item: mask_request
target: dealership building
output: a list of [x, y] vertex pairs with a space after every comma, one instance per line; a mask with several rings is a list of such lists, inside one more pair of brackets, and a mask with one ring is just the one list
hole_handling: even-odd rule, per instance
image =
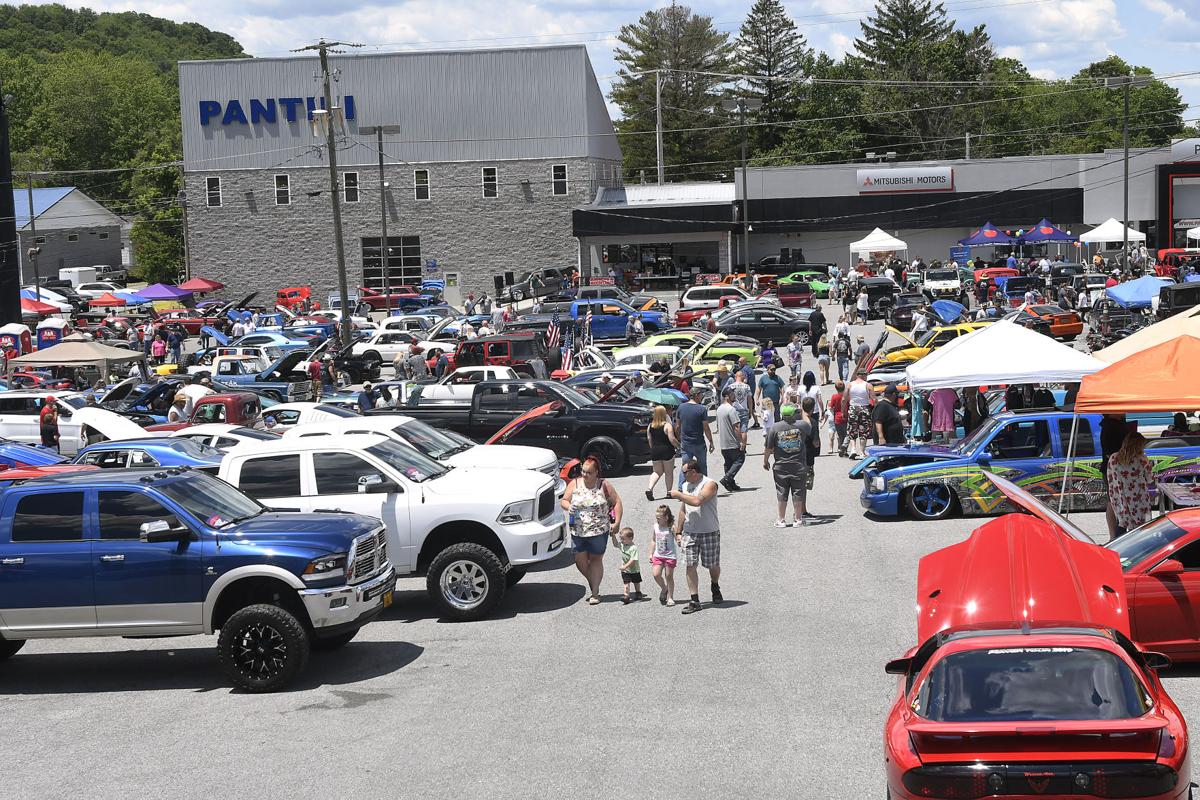
[[[1123, 218], [1124, 158], [1121, 149], [1092, 154], [1055, 155], [935, 162], [871, 163], [751, 168], [746, 176], [744, 195], [740, 169], [733, 183], [645, 185], [606, 188], [575, 213], [573, 231], [579, 242], [579, 260], [586, 270], [606, 272], [613, 264], [667, 281], [672, 275], [687, 281], [695, 272], [722, 271], [746, 262], [740, 215], [743, 198], [749, 196], [749, 262], [786, 254], [813, 263], [850, 264], [849, 244], [879, 227], [907, 242], [909, 257], [923, 256], [926, 261], [951, 258], [950, 248], [989, 220], [1001, 229], [1027, 229], [1045, 218], [1077, 235], [1111, 218]], [[1184, 231], [1200, 223], [1200, 139], [1188, 139], [1167, 147], [1131, 149], [1129, 165], [1129, 217], [1131, 226], [1147, 233], [1152, 246], [1183, 246]]]
[[[495, 288], [494, 276], [541, 266], [574, 266], [579, 250], [572, 233], [572, 212], [620, 182], [621, 154], [602, 93], [583, 45], [467, 51], [332, 55], [334, 120], [338, 125], [338, 181], [349, 286], [382, 287], [386, 270], [394, 286], [418, 284], [424, 277], [446, 280], [448, 300]], [[322, 301], [338, 284], [325, 138], [311, 113], [324, 107], [316, 57], [181, 62], [179, 66], [188, 244], [191, 272], [271, 296], [282, 285], [311, 285]], [[373, 131], [383, 128], [382, 149]], [[380, 247], [386, 214], [387, 243]], [[379, 160], [383, 151], [382, 192]]]

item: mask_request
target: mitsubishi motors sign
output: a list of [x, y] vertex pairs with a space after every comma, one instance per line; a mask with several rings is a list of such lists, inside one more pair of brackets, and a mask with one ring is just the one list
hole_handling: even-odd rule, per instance
[[857, 170], [858, 194], [938, 192], [954, 192], [953, 167], [898, 167], [894, 168], [862, 169]]

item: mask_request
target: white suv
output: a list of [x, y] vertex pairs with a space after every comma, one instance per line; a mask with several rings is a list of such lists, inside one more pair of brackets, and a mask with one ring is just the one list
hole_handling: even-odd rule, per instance
[[400, 574], [425, 574], [428, 592], [448, 618], [463, 620], [483, 618], [499, 603], [507, 587], [523, 577], [527, 566], [554, 557], [565, 544], [566, 530], [552, 478], [533, 471], [460, 468], [446, 466], [382, 435], [332, 435], [294, 438], [231, 447], [220, 468], [219, 477], [269, 507], [310, 512], [336, 510], [378, 517], [387, 528], [389, 559]]
[[750, 299], [750, 295], [740, 288], [729, 285], [709, 285], [707, 286], [693, 286], [686, 290], [680, 301], [680, 309], [686, 310], [699, 309], [717, 309], [721, 298], [736, 294], [740, 299]]

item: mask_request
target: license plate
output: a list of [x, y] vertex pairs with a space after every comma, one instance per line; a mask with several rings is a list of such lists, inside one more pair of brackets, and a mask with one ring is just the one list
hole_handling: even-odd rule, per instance
[[391, 606], [393, 601], [393, 591], [389, 590], [383, 594], [383, 607], [387, 608]]
[[[385, 596], [390, 598], [392, 591], [386, 582], [364, 593], [363, 598], [364, 602], [368, 602], [386, 593]], [[384, 604], [390, 604], [390, 600], [386, 600]]]

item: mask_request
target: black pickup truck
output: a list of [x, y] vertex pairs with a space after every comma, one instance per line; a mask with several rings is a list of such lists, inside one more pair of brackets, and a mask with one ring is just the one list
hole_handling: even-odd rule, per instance
[[526, 412], [549, 403], [557, 403], [555, 410], [527, 421], [505, 440], [507, 444], [548, 447], [561, 457], [572, 458], [596, 456], [606, 475], [616, 475], [628, 466], [647, 462], [650, 457], [646, 433], [651, 417], [648, 407], [609, 403], [597, 403], [566, 385], [548, 380], [511, 380], [507, 381], [484, 381], [474, 387], [470, 404], [423, 401], [418, 396], [399, 406], [373, 409], [367, 415], [401, 414], [413, 417], [436, 427], [452, 430], [477, 441], [484, 441]]

